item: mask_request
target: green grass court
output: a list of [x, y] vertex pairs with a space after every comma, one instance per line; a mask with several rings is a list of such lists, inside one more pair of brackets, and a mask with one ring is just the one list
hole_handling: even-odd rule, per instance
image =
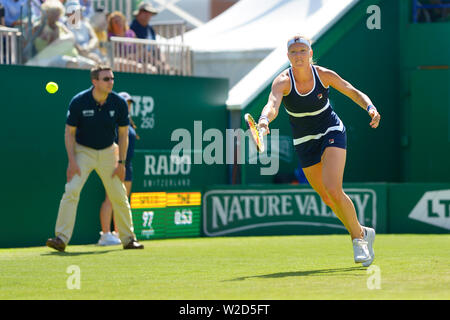
[[[179, 239], [143, 241], [145, 250], [122, 250], [121, 246], [103, 247], [92, 245], [68, 246], [65, 253], [60, 253], [45, 247], [0, 249], [0, 299], [147, 299], [166, 300], [170, 299], [221, 300], [255, 299], [259, 300], [346, 299], [450, 299], [450, 235], [377, 235], [375, 246], [376, 259], [373, 264], [379, 267], [380, 289], [368, 289], [368, 280], [370, 276], [365, 268], [354, 263], [350, 238], [344, 235], [314, 236], [247, 237]], [[78, 265], [80, 272], [80, 289], [68, 289], [67, 282], [71, 274], [66, 272], [70, 265]]]

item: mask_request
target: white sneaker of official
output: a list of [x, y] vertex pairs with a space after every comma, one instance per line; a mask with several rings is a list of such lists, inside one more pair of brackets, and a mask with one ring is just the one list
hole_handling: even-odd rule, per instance
[[370, 259], [369, 260], [362, 263], [363, 267], [367, 267], [371, 265], [373, 261], [375, 256], [373, 246], [375, 238], [375, 234], [376, 234], [374, 229], [366, 227], [363, 227], [365, 232], [364, 239], [368, 244], [368, 249], [370, 257]]
[[368, 249], [368, 242], [362, 239], [353, 239], [353, 241], [354, 259], [355, 263], [362, 263], [368, 261], [370, 258], [369, 250]]
[[110, 232], [104, 234], [103, 232], [100, 232], [101, 237], [100, 238], [97, 244], [100, 246], [104, 246], [119, 245], [121, 244], [121, 241]]
[[120, 242], [119, 234], [115, 231], [112, 231], [112, 235], [118, 239], [119, 239]]

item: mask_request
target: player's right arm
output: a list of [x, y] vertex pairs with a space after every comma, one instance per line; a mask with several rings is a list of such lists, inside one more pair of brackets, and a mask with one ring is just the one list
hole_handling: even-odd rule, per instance
[[272, 85], [268, 100], [261, 113], [258, 123], [258, 128], [265, 128], [266, 132], [269, 133], [269, 123], [273, 121], [277, 117], [282, 100], [284, 95], [288, 93], [290, 89], [290, 80], [286, 70], [284, 72], [277, 76], [273, 82]]
[[76, 131], [76, 127], [72, 126], [66, 124], [65, 131], [65, 145], [68, 157], [68, 166], [66, 174], [67, 174], [67, 182], [70, 182], [74, 175], [77, 174], [81, 177], [81, 172], [79, 167], [76, 161], [75, 152], [75, 145], [76, 141], [75, 139]]

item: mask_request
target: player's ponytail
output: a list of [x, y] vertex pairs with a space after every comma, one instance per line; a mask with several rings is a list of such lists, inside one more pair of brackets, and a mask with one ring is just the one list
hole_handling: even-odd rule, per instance
[[[131, 117], [129, 117], [130, 124], [135, 130], [135, 132], [137, 127]], [[137, 133], [136, 131], [136, 139], [139, 140], [140, 138], [140, 137]]]

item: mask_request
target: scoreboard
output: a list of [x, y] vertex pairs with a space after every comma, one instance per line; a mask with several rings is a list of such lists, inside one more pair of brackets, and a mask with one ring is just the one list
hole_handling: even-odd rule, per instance
[[201, 192], [192, 191], [194, 192], [145, 192], [131, 193], [130, 202], [134, 227], [134, 231], [138, 240], [184, 237], [199, 237], [201, 234], [200, 228], [201, 218]]

